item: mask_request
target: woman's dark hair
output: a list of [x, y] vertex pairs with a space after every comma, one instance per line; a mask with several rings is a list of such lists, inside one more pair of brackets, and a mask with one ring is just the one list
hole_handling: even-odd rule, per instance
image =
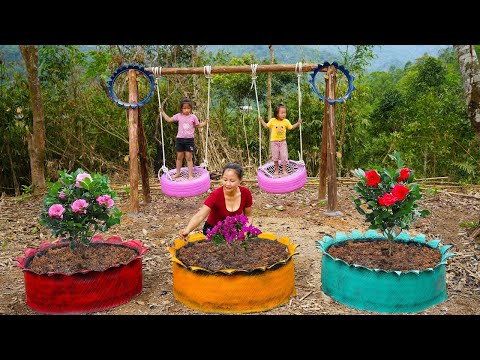
[[182, 109], [184, 104], [188, 104], [189, 105], [191, 109], [193, 109], [193, 105], [191, 101], [188, 97], [184, 97], [180, 102], [180, 112]]
[[228, 163], [223, 167], [222, 176], [223, 176], [226, 170], [231, 169], [235, 171], [240, 180], [242, 180], [244, 171], [242, 167], [237, 163]]
[[277, 105], [274, 109], [274, 117], [278, 119], [278, 116], [280, 108], [286, 108], [286, 106], [280, 103], [280, 104]]

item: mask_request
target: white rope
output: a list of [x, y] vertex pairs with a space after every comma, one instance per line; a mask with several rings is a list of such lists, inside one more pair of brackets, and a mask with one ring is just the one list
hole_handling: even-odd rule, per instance
[[[296, 66], [295, 70], [297, 74], [298, 86], [298, 110], [299, 118], [301, 118], [301, 107], [302, 99], [300, 83], [302, 74], [302, 62], [298, 62], [297, 64], [296, 62]], [[302, 135], [302, 125], [301, 122], [299, 126], [300, 142], [300, 148], [299, 161], [304, 164], [303, 157]]]
[[[204, 74], [205, 76], [208, 80], [208, 85], [207, 106], [207, 113], [206, 118], [209, 119], [210, 96], [210, 86], [212, 78], [211, 71], [211, 66], [204, 66]], [[207, 122], [206, 134], [205, 153], [205, 157], [204, 161], [200, 166], [204, 167], [206, 170], [208, 166], [208, 142], [209, 126], [209, 122]]]
[[[258, 96], [256, 84], [256, 71], [258, 64], [251, 64], [252, 76], [252, 87], [250, 88], [254, 87], [256, 100], [258, 117], [260, 117], [260, 113], [259, 106]], [[262, 125], [260, 121], [259, 123], [259, 164], [261, 167], [262, 163], [261, 150], [262, 144], [261, 135], [262, 129]]]
[[[163, 118], [162, 113], [160, 110], [161, 131], [162, 152], [163, 160], [163, 164], [159, 172], [162, 171], [167, 174], [167, 176], [172, 182], [172, 179], [168, 172], [168, 169], [165, 164], [165, 154], [164, 145], [163, 124]], [[157, 87], [157, 92], [159, 107], [161, 107], [162, 106], [160, 97], [160, 93], [159, 89], [160, 85], [158, 80], [161, 75], [161, 67], [154, 67], [153, 71], [155, 76], [159, 76], [155, 78], [155, 80]]]

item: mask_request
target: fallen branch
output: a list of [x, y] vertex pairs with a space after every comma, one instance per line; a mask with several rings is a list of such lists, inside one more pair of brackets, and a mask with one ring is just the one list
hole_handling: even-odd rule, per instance
[[305, 295], [299, 300], [301, 302], [302, 301], [311, 294], [313, 293], [313, 290], [309, 292]]
[[462, 197], [471, 198], [477, 199], [480, 200], [480, 197], [475, 195], [466, 194], [460, 193], [450, 192], [444, 191], [440, 191], [448, 195], [454, 195]]

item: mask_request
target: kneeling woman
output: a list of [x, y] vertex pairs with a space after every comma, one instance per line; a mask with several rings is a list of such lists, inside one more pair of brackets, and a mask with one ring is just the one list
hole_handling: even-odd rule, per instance
[[243, 214], [250, 220], [245, 226], [252, 225], [252, 215], [253, 211], [252, 207], [253, 203], [252, 194], [250, 190], [244, 186], [240, 186], [243, 176], [243, 169], [238, 163], [229, 163], [224, 166], [222, 173], [222, 186], [216, 189], [205, 199], [204, 203], [200, 209], [190, 220], [187, 226], [183, 229], [179, 231], [179, 236], [183, 239], [192, 231], [197, 228], [200, 223], [207, 218], [203, 228], [203, 232], [206, 236], [206, 231], [213, 228], [219, 221], [223, 221], [228, 216], [233, 216]]

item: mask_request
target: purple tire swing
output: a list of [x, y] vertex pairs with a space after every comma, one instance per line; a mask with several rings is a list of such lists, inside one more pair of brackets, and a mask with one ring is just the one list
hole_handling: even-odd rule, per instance
[[[192, 174], [194, 179], [188, 180], [188, 167], [181, 167], [179, 177], [175, 179], [173, 177], [176, 173], [176, 169], [169, 170], [165, 164], [164, 138], [163, 135], [163, 118], [160, 112], [161, 133], [162, 141], [163, 164], [158, 172], [158, 178], [160, 182], [162, 192], [168, 196], [181, 198], [198, 196], [206, 192], [210, 189], [210, 175], [207, 169], [208, 163], [207, 156], [208, 152], [208, 128], [209, 124], [207, 123], [205, 152], [205, 161], [199, 166], [194, 166]], [[208, 91], [207, 114], [207, 120], [209, 117], [210, 94], [211, 66], [204, 66], [204, 71], [205, 75], [208, 80]], [[153, 70], [155, 76], [161, 76], [161, 67], [155, 67]], [[157, 91], [159, 106], [161, 106], [158, 78], [156, 78], [157, 86]]]
[[[287, 165], [287, 176], [280, 175], [274, 178], [274, 162], [270, 161], [262, 165], [261, 164], [257, 171], [257, 179], [259, 187], [265, 192], [279, 194], [292, 192], [301, 188], [305, 185], [307, 178], [306, 168], [303, 160], [302, 139], [302, 123], [299, 127], [300, 139], [300, 146], [299, 161], [296, 161], [289, 159]], [[302, 63], [300, 62], [296, 64], [296, 69], [298, 84], [298, 100], [299, 104], [298, 108], [299, 114], [299, 119], [301, 116], [301, 96], [300, 81], [302, 73]], [[260, 115], [259, 105], [256, 84], [256, 70], [257, 64], [252, 64], [252, 85], [254, 86], [257, 105], [258, 117]], [[262, 164], [261, 151], [261, 128], [262, 126], [259, 122], [259, 162]], [[281, 166], [285, 166], [283, 161]]]

